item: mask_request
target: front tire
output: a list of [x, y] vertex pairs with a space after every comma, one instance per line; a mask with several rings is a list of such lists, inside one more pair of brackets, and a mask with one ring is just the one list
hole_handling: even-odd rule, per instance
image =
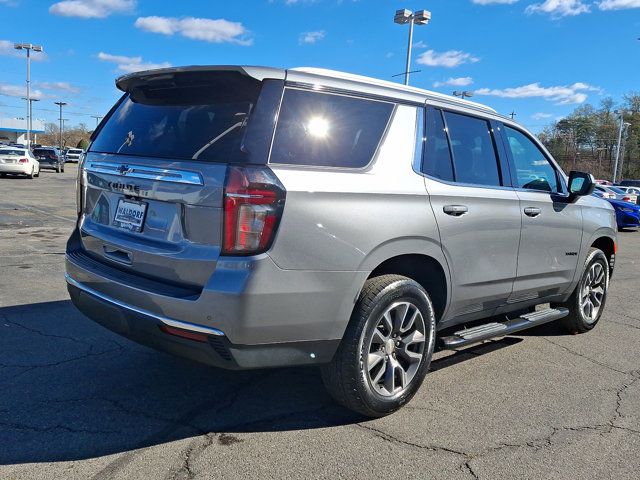
[[601, 249], [591, 248], [586, 258], [582, 275], [574, 291], [567, 301], [560, 305], [569, 309], [569, 315], [560, 320], [560, 324], [571, 334], [585, 333], [593, 329], [598, 322], [603, 312], [606, 301], [609, 283], [609, 266], [607, 257]]
[[380, 417], [396, 411], [413, 397], [422, 383], [430, 364], [435, 342], [435, 314], [429, 295], [418, 283], [411, 279], [400, 275], [384, 275], [367, 280], [361, 292], [340, 345], [331, 363], [321, 368], [323, 381], [328, 391], [335, 400], [347, 408], [368, 417]]

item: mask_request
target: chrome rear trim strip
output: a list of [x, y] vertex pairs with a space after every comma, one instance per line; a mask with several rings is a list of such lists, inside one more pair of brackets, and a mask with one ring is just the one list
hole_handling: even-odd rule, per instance
[[146, 166], [89, 161], [84, 166], [84, 171], [95, 173], [100, 173], [119, 176], [129, 178], [134, 178], [185, 184], [198, 185], [204, 185], [203, 180], [201, 175], [196, 172], [174, 169], [169, 169]]
[[225, 336], [224, 332], [214, 328], [188, 322], [184, 322], [153, 313], [147, 310], [132, 306], [101, 293], [75, 280], [66, 272], [65, 277], [66, 282], [75, 287], [88, 294], [111, 304], [139, 314], [153, 318], [167, 325], [178, 328], [216, 336]]

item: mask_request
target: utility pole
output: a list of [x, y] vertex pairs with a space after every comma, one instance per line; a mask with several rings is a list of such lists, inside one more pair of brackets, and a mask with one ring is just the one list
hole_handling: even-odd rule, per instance
[[632, 124], [624, 121], [623, 131], [624, 139], [624, 143], [622, 144], [622, 148], [620, 158], [620, 178], [623, 179], [623, 171], [624, 157], [627, 140], [627, 135], [626, 135], [628, 127]]
[[616, 154], [613, 171], [612, 179], [612, 183], [615, 184], [617, 175], [618, 166], [621, 142], [623, 126], [624, 124], [623, 111], [614, 110], [614, 113], [618, 114], [620, 118], [618, 137], [616, 150]]
[[96, 121], [96, 127], [97, 127], [100, 121], [103, 117], [104, 116], [96, 115], [92, 115], [91, 117], [95, 119]]
[[43, 52], [43, 47], [40, 45], [34, 45], [30, 43], [14, 43], [14, 49], [19, 50], [26, 50], [27, 54], [27, 68], [26, 89], [27, 111], [27, 116], [26, 141], [27, 149], [30, 149], [31, 145], [31, 116], [32, 114], [30, 88], [30, 75], [31, 51], [38, 52]]
[[67, 103], [65, 102], [60, 101], [58, 102], [54, 102], [55, 104], [59, 106], [60, 110], [59, 123], [59, 148], [62, 155], [63, 148], [62, 143], [63, 127], [63, 123], [62, 112], [63, 106], [67, 105]]
[[420, 10], [413, 13], [412, 11], [405, 9], [401, 9], [396, 11], [394, 18], [394, 23], [401, 24], [409, 24], [409, 33], [406, 63], [404, 75], [404, 84], [408, 86], [411, 64], [411, 57], [413, 33], [414, 24], [423, 25], [428, 24], [431, 18], [431, 12], [424, 10]]

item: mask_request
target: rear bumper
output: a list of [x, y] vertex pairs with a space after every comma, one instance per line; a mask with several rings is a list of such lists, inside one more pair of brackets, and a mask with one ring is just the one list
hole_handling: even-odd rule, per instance
[[[266, 255], [250, 258], [219, 258], [213, 276], [200, 293], [169, 286], [116, 269], [90, 258], [83, 258], [74, 247], [74, 236], [70, 239], [66, 260], [67, 282], [72, 301], [86, 316], [109, 329], [142, 344], [205, 363], [227, 368], [252, 368], [329, 363], [338, 346], [351, 314], [356, 297], [367, 276], [367, 272], [327, 272], [282, 270]], [[207, 343], [184, 339], [161, 331], [161, 325], [207, 334]], [[226, 352], [227, 358], [219, 352]]]
[[25, 164], [0, 164], [0, 173], [5, 174], [30, 174], [33, 167], [33, 165]]
[[[120, 302], [78, 283], [66, 274], [68, 289], [72, 302], [82, 313], [104, 327], [120, 335], [146, 346], [195, 361], [217, 367], [228, 369], [245, 369], [326, 363], [330, 361], [338, 345], [340, 340], [326, 341], [292, 342], [273, 344], [245, 346], [232, 344], [224, 334], [219, 330], [170, 319]], [[164, 325], [204, 333], [207, 341], [194, 341], [165, 333], [160, 329]]]

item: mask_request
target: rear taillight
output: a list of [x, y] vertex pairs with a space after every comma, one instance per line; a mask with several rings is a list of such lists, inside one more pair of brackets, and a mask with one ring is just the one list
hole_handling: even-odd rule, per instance
[[267, 167], [245, 167], [229, 166], [227, 174], [224, 195], [224, 225], [222, 254], [231, 255], [251, 255], [264, 252], [269, 248], [274, 238], [283, 209], [285, 198], [285, 189], [273, 172]]
[[631, 200], [631, 198], [627, 196], [626, 196], [621, 200], [628, 202], [632, 201]]
[[18, 161], [19, 163], [24, 164], [28, 163], [28, 158], [20, 158]]

